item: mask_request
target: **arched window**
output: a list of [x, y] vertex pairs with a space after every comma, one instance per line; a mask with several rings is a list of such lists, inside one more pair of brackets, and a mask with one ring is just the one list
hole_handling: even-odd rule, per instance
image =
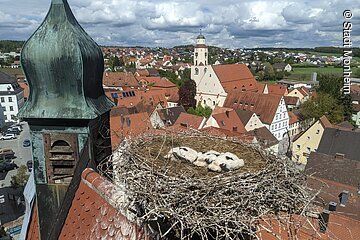
[[195, 75], [198, 75], [199, 73], [199, 69], [197, 68], [195, 68]]
[[195, 65], [197, 66], [198, 65], [198, 61], [196, 59]]
[[196, 59], [198, 57], [198, 53], [196, 51], [195, 55]]
[[204, 68], [204, 73], [208, 72], [207, 71], [207, 68]]

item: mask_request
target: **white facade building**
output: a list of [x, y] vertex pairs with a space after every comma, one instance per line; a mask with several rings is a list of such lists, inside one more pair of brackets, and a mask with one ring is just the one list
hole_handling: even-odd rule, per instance
[[17, 120], [16, 118], [20, 108], [24, 105], [24, 91], [17, 82], [18, 81], [14, 78], [4, 73], [0, 72], [0, 103], [4, 113], [5, 122], [16, 122]]

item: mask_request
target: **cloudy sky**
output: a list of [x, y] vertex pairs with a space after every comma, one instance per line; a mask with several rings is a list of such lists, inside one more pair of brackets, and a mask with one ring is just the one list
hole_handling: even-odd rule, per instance
[[[342, 24], [344, 20], [342, 12], [346, 9], [350, 9], [354, 15], [351, 21], [353, 25], [352, 39], [355, 46], [360, 46], [360, 0], [321, 0], [317, 1], [295, 0], [291, 1], [267, 0], [258, 1], [248, 0], [143, 0], [139, 1], [131, 0], [68, 0], [76, 17], [85, 29], [99, 44], [129, 46], [137, 45], [146, 46], [164, 46], [169, 47], [182, 44], [192, 44], [200, 29], [202, 29], [208, 43], [216, 46], [233, 48], [254, 47], [296, 47], [339, 46], [342, 42]], [[0, 0], [0, 39], [26, 40], [39, 25], [45, 16], [51, 0]]]

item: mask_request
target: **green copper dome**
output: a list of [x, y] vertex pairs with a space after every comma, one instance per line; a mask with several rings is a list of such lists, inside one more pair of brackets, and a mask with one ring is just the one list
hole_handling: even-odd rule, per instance
[[44, 21], [41, 25], [25, 44], [22, 51], [21, 58], [21, 63], [30, 87], [30, 97], [18, 116], [25, 119], [39, 118], [60, 119], [93, 119], [110, 110], [113, 104], [105, 95], [102, 85], [102, 80], [104, 68], [104, 62], [102, 53], [100, 48], [82, 28], [75, 18], [66, 0], [52, 0], [50, 9]]

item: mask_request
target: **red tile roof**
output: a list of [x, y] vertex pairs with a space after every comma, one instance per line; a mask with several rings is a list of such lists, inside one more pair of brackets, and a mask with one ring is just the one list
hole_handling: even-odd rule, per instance
[[319, 220], [316, 218], [306, 217], [302, 217], [298, 215], [291, 215], [290, 222], [270, 217], [261, 222], [262, 227], [260, 227], [261, 231], [256, 235], [261, 239], [269, 240], [288, 239], [311, 240], [330, 240], [334, 239], [355, 240], [360, 236], [360, 222], [343, 216], [342, 214], [331, 212], [326, 233], [321, 233], [319, 227]]
[[232, 109], [227, 111], [215, 114], [212, 115], [212, 116], [216, 121], [219, 126], [219, 128], [227, 130], [241, 133], [245, 133], [246, 131], [244, 124], [243, 124], [235, 110]]
[[132, 73], [118, 72], [104, 72], [103, 81], [103, 85], [107, 86], [108, 87], [126, 87], [124, 86], [132, 87], [136, 87], [138, 86], [138, 82], [137, 81]]
[[272, 94], [284, 96], [288, 94], [288, 90], [287, 87], [280, 84], [267, 84], [263, 87], [265, 88], [265, 86], [267, 86], [268, 92], [268, 94]]
[[183, 127], [188, 128], [199, 129], [201, 125], [201, 124], [204, 120], [204, 117], [194, 115], [183, 112], [182, 112], [176, 121], [174, 125], [174, 127]]
[[33, 205], [32, 213], [29, 225], [27, 230], [27, 234], [26, 239], [29, 240], [36, 240], [40, 239], [39, 225], [38, 218], [38, 212], [36, 203], [36, 199]]
[[18, 82], [20, 86], [20, 87], [24, 89], [24, 98], [29, 98], [30, 91], [29, 86], [27, 83], [23, 82]]
[[111, 116], [110, 119], [111, 137], [113, 149], [117, 148], [118, 145], [127, 137], [135, 137], [145, 133], [152, 130], [152, 126], [150, 122], [148, 113], [144, 112], [133, 114], [122, 116]]
[[227, 93], [235, 89], [238, 89], [246, 91], [257, 91], [257, 83], [254, 77], [251, 72], [245, 64], [230, 64], [226, 65], [214, 65], [212, 66], [216, 75], [219, 79], [221, 84]]
[[250, 92], [233, 91], [228, 94], [227, 98], [224, 104], [225, 107], [230, 107], [234, 109], [239, 109], [251, 111], [256, 113], [259, 117], [262, 122], [266, 124], [271, 124], [273, 120], [281, 100], [282, 96], [270, 94], [265, 94]]
[[295, 114], [292, 112], [290, 111], [288, 112], [289, 116], [289, 125], [293, 124], [300, 121], [299, 117]]
[[298, 104], [299, 100], [299, 98], [297, 97], [288, 96], [284, 96], [284, 100], [286, 105], [288, 106], [289, 105], [296, 106]]
[[137, 77], [138, 82], [142, 85], [144, 86], [160, 88], [177, 88], [177, 86], [166, 78], [156, 77]]
[[114, 192], [118, 191], [112, 182], [110, 182], [91, 169], [85, 169], [81, 176], [82, 178], [80, 184], [73, 200], [66, 220], [64, 224], [59, 238], [60, 240], [87, 239], [146, 239], [145, 232], [135, 223], [130, 222], [117, 208], [115, 205]]

